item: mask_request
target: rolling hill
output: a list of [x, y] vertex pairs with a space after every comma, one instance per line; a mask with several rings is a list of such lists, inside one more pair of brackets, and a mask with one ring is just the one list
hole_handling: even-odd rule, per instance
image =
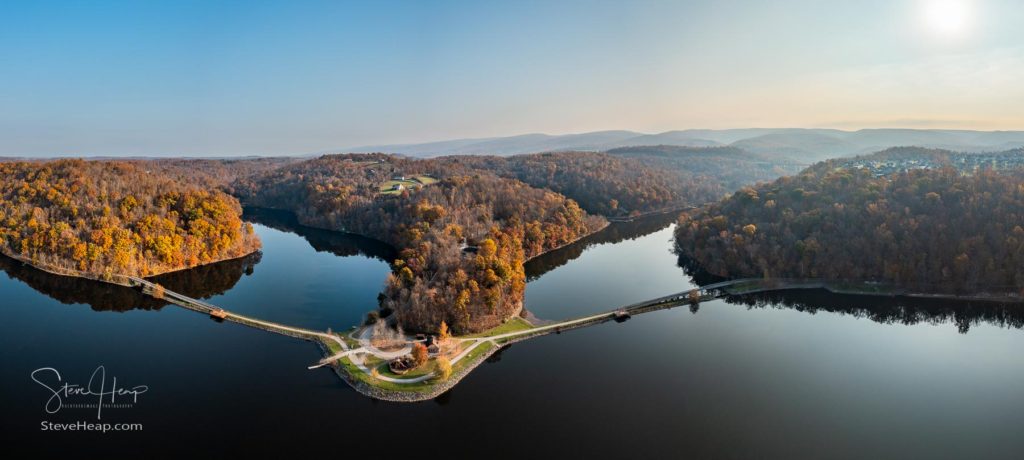
[[707, 147], [732, 146], [753, 153], [802, 162], [812, 162], [830, 158], [870, 153], [892, 147], [911, 146], [973, 152], [1003, 151], [1024, 146], [1024, 131], [925, 130], [921, 129], [868, 129], [848, 131], [832, 129], [764, 128], [716, 130], [698, 129], [670, 131], [654, 134], [620, 130], [561, 135], [529, 134], [506, 137], [463, 139], [414, 144], [370, 145], [341, 149], [346, 152], [385, 152], [420, 157], [473, 154], [506, 155], [555, 151], [604, 151], [623, 147], [661, 145], [691, 147]]

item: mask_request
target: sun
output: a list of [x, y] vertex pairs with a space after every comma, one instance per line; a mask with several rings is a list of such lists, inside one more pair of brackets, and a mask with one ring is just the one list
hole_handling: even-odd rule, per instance
[[970, 19], [971, 11], [969, 0], [927, 0], [924, 5], [924, 20], [930, 30], [937, 35], [946, 36], [952, 36], [959, 35], [966, 31]]

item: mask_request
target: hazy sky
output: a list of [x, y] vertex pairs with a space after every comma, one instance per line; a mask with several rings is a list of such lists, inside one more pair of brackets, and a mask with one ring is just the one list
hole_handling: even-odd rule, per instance
[[1017, 0], [816, 0], [625, 2], [570, 1], [370, 2], [146, 1], [128, 2], [82, 2], [8, 1], [0, 2], [0, 155], [69, 154], [214, 155], [307, 153], [360, 145], [506, 135], [534, 132], [562, 133], [621, 128], [649, 132], [691, 128], [764, 127], [958, 127], [976, 129], [1024, 129], [1024, 2]]

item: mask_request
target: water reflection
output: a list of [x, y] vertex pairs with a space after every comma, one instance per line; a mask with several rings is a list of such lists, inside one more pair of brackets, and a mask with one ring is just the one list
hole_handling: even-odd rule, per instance
[[[86, 304], [96, 311], [159, 310], [169, 303], [142, 294], [135, 289], [84, 279], [53, 275], [6, 257], [0, 257], [0, 267], [10, 278], [22, 281], [35, 290], [64, 304]], [[299, 225], [292, 213], [262, 209], [246, 208], [245, 219], [279, 230], [300, 236], [316, 251], [343, 257], [357, 255], [370, 259], [388, 262], [394, 259], [396, 252], [388, 245], [376, 240], [355, 235], [310, 228]], [[243, 277], [253, 275], [257, 264], [261, 263], [262, 253], [258, 252], [245, 257], [152, 277], [151, 280], [163, 285], [168, 289], [194, 298], [205, 299], [223, 295], [233, 290]], [[297, 261], [280, 258], [263, 269], [278, 278], [283, 264], [293, 264]], [[269, 304], [294, 304], [295, 297], [286, 297]], [[361, 292], [343, 291], [335, 291], [342, 298], [350, 298]], [[232, 303], [238, 308], [243, 308], [252, 303], [252, 298]], [[331, 283], [334, 288], [344, 287], [344, 283]], [[274, 298], [261, 292], [260, 299]], [[285, 270], [297, 271], [296, 266], [292, 265]], [[376, 274], [367, 271], [367, 277]], [[246, 295], [244, 291], [234, 295]]]
[[301, 225], [293, 213], [286, 211], [252, 207], [245, 207], [244, 212], [244, 219], [259, 224], [281, 231], [295, 234], [304, 238], [318, 252], [328, 252], [341, 257], [360, 255], [381, 260], [388, 263], [393, 262], [398, 254], [389, 244], [374, 239], [358, 235], [309, 227]]
[[[136, 289], [79, 278], [58, 276], [37, 269], [5, 256], [0, 256], [0, 267], [9, 277], [23, 282], [37, 291], [64, 304], [87, 304], [95, 311], [113, 311], [122, 312], [135, 309], [148, 310], [158, 310], [169, 303], [144, 295]], [[260, 252], [246, 257], [198, 267], [188, 270], [162, 275], [151, 279], [174, 291], [198, 298], [206, 298], [220, 294], [232, 288], [243, 276], [253, 274], [254, 266], [260, 261]]]
[[536, 280], [545, 274], [578, 258], [589, 248], [605, 244], [614, 244], [636, 239], [664, 229], [676, 221], [679, 214], [672, 212], [638, 219], [631, 222], [617, 222], [609, 224], [605, 229], [569, 245], [541, 255], [525, 263], [525, 270], [528, 281]]
[[0, 267], [9, 278], [21, 281], [37, 291], [64, 304], [86, 304], [96, 311], [126, 311], [134, 309], [152, 310], [162, 308], [166, 303], [144, 295], [134, 289], [85, 279], [59, 276], [42, 271], [0, 254]]
[[[904, 297], [867, 296], [833, 293], [823, 289], [795, 289], [725, 297], [726, 302], [757, 308], [785, 308], [808, 313], [828, 312], [868, 319], [879, 323], [909, 325], [922, 324], [954, 324], [960, 333], [966, 334], [972, 326], [984, 323], [1007, 328], [1024, 329], [1024, 305], [1012, 303], [941, 299], [923, 299]], [[724, 278], [708, 274], [693, 261], [684, 257], [679, 257], [679, 264], [698, 286], [724, 281]], [[696, 314], [697, 308], [691, 308]]]
[[197, 267], [192, 269], [170, 273], [150, 278], [151, 281], [158, 283], [170, 290], [194, 298], [205, 299], [222, 294], [230, 290], [241, 280], [243, 275], [250, 276], [255, 272], [255, 266], [262, 260], [262, 252], [257, 252], [246, 257]]
[[922, 299], [899, 297], [866, 296], [835, 294], [822, 289], [781, 291], [726, 297], [727, 302], [758, 308], [786, 308], [808, 313], [827, 312], [869, 319], [878, 323], [912, 325], [922, 323], [935, 325], [948, 323], [956, 325], [960, 333], [967, 333], [973, 325], [984, 323], [1017, 329], [1024, 328], [1024, 310], [1020, 304], [992, 302]]

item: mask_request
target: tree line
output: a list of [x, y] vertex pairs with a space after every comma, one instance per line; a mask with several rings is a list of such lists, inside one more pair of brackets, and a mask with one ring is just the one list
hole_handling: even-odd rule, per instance
[[37, 264], [51, 268], [78, 271], [108, 278], [114, 274], [149, 276], [245, 255], [259, 249], [260, 243], [251, 226], [241, 221], [241, 207], [236, 199], [224, 193], [161, 177], [133, 163], [104, 161], [58, 160], [46, 162], [13, 162], [0, 164], [0, 248], [7, 253], [31, 259]]
[[934, 292], [964, 293], [988, 290], [1024, 292], [1024, 181], [1020, 171], [996, 172], [988, 169], [969, 174], [950, 167], [912, 170], [879, 177], [865, 169], [832, 167], [833, 162], [813, 167], [798, 175], [739, 190], [726, 199], [703, 210], [681, 216], [676, 234], [676, 251], [713, 274], [728, 277], [820, 278], [886, 281]]

